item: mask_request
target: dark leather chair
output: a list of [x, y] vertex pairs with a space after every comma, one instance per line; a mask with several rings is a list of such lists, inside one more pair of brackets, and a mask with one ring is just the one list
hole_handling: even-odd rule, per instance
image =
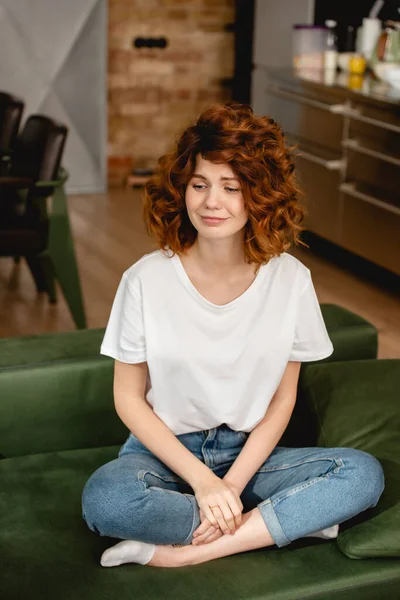
[[59, 282], [76, 324], [80, 328], [85, 328], [86, 324], [79, 277], [70, 226], [64, 186], [67, 176], [66, 172], [60, 167], [68, 131], [67, 127], [43, 115], [32, 115], [28, 119], [16, 141], [14, 150], [6, 176], [0, 177], [0, 256], [25, 257], [39, 292], [47, 291], [51, 303], [56, 301], [56, 292], [55, 279]]
[[0, 176], [6, 172], [8, 163], [11, 155], [18, 132], [23, 112], [24, 106], [23, 101], [5, 92], [0, 92], [0, 171]]

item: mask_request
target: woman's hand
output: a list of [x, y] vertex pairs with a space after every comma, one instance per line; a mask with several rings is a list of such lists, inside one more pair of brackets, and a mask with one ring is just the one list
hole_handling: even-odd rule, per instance
[[193, 534], [193, 538], [192, 545], [199, 545], [205, 543], [209, 543], [214, 541], [220, 537], [224, 535], [220, 528], [213, 526], [210, 522], [206, 517], [204, 512], [200, 508], [200, 516], [201, 524]]
[[210, 526], [214, 527], [213, 534], [218, 527], [225, 534], [233, 533], [237, 527], [241, 525], [241, 515], [243, 508], [239, 493], [234, 486], [230, 486], [225, 482], [216, 476], [211, 477], [211, 478], [204, 480], [194, 489], [195, 495], [199, 508], [209, 523], [200, 526], [202, 534], [209, 530]]

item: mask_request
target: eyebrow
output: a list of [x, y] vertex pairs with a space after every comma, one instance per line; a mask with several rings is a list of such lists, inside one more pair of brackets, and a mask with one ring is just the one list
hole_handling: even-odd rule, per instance
[[[240, 181], [235, 177], [220, 177], [220, 179], [221, 181], [234, 180], [238, 182]], [[207, 181], [207, 178], [204, 176], [200, 174], [195, 173], [191, 176], [193, 177], [197, 177], [202, 179], [206, 181]]]

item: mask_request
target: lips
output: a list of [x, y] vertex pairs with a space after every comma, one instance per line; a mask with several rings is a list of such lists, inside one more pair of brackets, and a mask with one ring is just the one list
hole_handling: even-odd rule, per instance
[[224, 218], [225, 219], [213, 217], [202, 216], [202, 218], [206, 220], [213, 221], [217, 222], [227, 220]]

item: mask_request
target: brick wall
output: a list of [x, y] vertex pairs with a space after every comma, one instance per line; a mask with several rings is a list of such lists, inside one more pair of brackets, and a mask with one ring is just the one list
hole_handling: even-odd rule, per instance
[[[169, 150], [178, 131], [184, 127], [210, 102], [224, 102], [230, 99], [229, 89], [223, 86], [220, 79], [232, 77], [234, 60], [233, 33], [225, 31], [224, 26], [234, 21], [234, 0], [109, 0], [109, 46], [108, 79], [109, 135], [108, 143], [109, 185], [123, 185], [127, 174], [134, 167], [154, 167], [159, 156]], [[168, 44], [166, 48], [135, 48], [132, 41], [137, 37], [166, 37]]]

